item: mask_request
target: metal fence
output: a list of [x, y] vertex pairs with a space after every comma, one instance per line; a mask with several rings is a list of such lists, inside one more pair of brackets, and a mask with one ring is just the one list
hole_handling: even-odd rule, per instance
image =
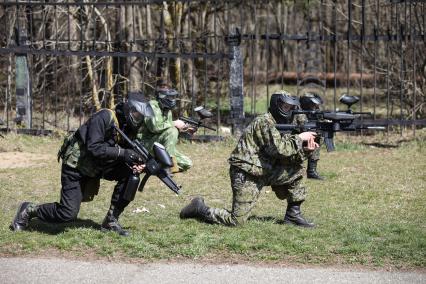
[[203, 104], [214, 110], [216, 126], [231, 123], [236, 127], [243, 125], [247, 117], [266, 110], [270, 94], [280, 88], [286, 88], [296, 95], [312, 90], [322, 95], [328, 108], [339, 109], [338, 98], [343, 92], [360, 96], [359, 111], [372, 111], [374, 121], [387, 125], [396, 125], [402, 131], [406, 126], [426, 125], [424, 114], [426, 40], [425, 1], [354, 0], [278, 1], [204, 1], [200, 0], [164, 1], [151, 0], [139, 1], [68, 1], [0, 1], [0, 24], [3, 28], [0, 34], [0, 116], [8, 129], [23, 128], [40, 131], [57, 127], [66, 130], [75, 129], [98, 107], [111, 107], [130, 91], [140, 90], [149, 96], [159, 78], [165, 78], [183, 94], [179, 112], [190, 112], [197, 105]]

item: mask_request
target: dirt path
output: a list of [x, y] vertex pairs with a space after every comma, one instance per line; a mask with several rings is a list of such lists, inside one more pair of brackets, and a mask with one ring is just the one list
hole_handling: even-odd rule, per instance
[[95, 261], [88, 262], [56, 258], [0, 258], [0, 283], [115, 283], [199, 283], [301, 283], [422, 283], [426, 283], [426, 274], [419, 272], [399, 272], [355, 270], [351, 271], [334, 268], [305, 268], [301, 269], [282, 267], [270, 267], [243, 265], [179, 263], [172, 263], [130, 264], [117, 262]]
[[53, 155], [41, 154], [37, 154], [25, 152], [0, 152], [0, 169], [16, 168], [31, 167], [35, 167], [33, 166], [39, 167], [45, 165], [45, 161], [48, 161], [55, 158]]

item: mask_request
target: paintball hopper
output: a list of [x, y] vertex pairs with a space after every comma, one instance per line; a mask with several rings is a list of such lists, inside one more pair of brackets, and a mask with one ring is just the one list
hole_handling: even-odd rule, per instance
[[199, 116], [202, 119], [210, 118], [214, 115], [213, 114], [202, 106], [197, 106], [199, 107], [195, 107], [194, 110]]
[[173, 163], [171, 158], [167, 151], [163, 145], [157, 142], [155, 142], [153, 148], [154, 155], [160, 163], [161, 164], [165, 167], [167, 167], [169, 168], [173, 166]]
[[352, 96], [345, 94], [344, 94], [340, 97], [339, 102], [340, 102], [348, 106], [348, 109], [350, 109], [352, 105], [358, 102], [359, 101], [359, 97], [357, 96]]

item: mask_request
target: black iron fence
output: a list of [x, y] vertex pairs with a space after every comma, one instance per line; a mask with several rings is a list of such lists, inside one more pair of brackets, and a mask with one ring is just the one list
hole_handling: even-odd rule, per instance
[[44, 130], [56, 127], [67, 130], [77, 127], [94, 111], [101, 107], [111, 107], [130, 91], [140, 90], [149, 96], [159, 78], [164, 78], [180, 91], [183, 97], [178, 112], [191, 112], [194, 107], [201, 104], [213, 109], [217, 125], [232, 123], [237, 128], [250, 116], [266, 110], [270, 95], [277, 89], [286, 88], [297, 96], [308, 90], [320, 93], [326, 101], [326, 108], [339, 109], [338, 97], [343, 93], [358, 95], [361, 99], [357, 110], [373, 112], [372, 119], [386, 125], [399, 126], [401, 132], [409, 126], [415, 132], [415, 125], [425, 126], [424, 103], [426, 88], [425, 1], [358, 0], [274, 1], [187, 1], [73, 1], [62, 1], [8, 1], [0, 2], [0, 81], [0, 116], [8, 129], [22, 128]]

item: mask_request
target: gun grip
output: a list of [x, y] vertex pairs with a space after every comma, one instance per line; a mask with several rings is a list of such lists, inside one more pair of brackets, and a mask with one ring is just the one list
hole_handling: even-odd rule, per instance
[[325, 137], [324, 140], [325, 145], [328, 153], [329, 152], [335, 151], [335, 148], [333, 138], [329, 138]]
[[142, 180], [140, 184], [139, 183], [138, 191], [141, 192], [142, 192], [146, 183], [148, 179], [151, 175], [149, 174], [145, 174], [145, 175]]

